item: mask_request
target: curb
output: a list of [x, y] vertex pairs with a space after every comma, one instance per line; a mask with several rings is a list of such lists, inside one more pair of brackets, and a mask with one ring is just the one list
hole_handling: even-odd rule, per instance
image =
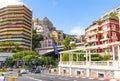
[[49, 75], [61, 76], [69, 77], [80, 78], [84, 78], [88, 79], [99, 80], [104, 81], [102, 80], [107, 81], [120, 81], [120, 79], [114, 79], [110, 78], [112, 79], [108, 78], [104, 78], [92, 77], [79, 76], [75, 76], [63, 75], [55, 74], [51, 74]]

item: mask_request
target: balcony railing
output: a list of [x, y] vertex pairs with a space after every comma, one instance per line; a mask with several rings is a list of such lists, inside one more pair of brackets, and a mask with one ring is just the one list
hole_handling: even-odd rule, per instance
[[99, 41], [95, 38], [91, 38], [86, 40], [88, 41], [86, 42], [94, 42]]
[[97, 61], [93, 62], [94, 61], [90, 62], [90, 65], [93, 66], [113, 66], [113, 62], [109, 61]]
[[59, 62], [59, 65], [63, 66], [61, 65], [68, 66], [72, 66], [70, 65], [75, 66], [76, 66], [76, 67], [80, 65], [81, 66], [87, 66], [85, 67], [89, 66], [93, 66], [91, 67], [95, 66], [99, 67], [97, 66], [116, 66], [117, 62], [115, 61], [67, 61], [65, 62]]
[[98, 34], [97, 33], [97, 31], [93, 31], [88, 33], [87, 32], [87, 36], [90, 36]]

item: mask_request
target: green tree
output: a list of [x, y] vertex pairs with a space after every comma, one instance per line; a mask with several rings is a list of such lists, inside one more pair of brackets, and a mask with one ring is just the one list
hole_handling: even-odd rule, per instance
[[15, 53], [13, 56], [13, 60], [16, 61], [22, 60], [25, 61], [30, 61], [34, 59], [37, 55], [37, 53], [33, 51], [22, 51]]
[[4, 42], [0, 42], [1, 49], [0, 47], [1, 50], [0, 51], [3, 52], [14, 52], [19, 51], [19, 44], [12, 41], [2, 41]]
[[37, 30], [32, 30], [32, 50], [33, 50], [38, 47], [40, 46], [40, 41], [43, 40], [43, 36], [41, 34], [37, 34], [36, 31]]
[[109, 16], [109, 18], [115, 20], [119, 21], [119, 19], [117, 15], [118, 13], [113, 12], [115, 13], [111, 12]]
[[68, 34], [63, 42], [63, 46], [65, 50], [70, 50], [71, 48], [70, 44], [71, 38]]
[[35, 65], [43, 65], [43, 60], [41, 58], [37, 57], [36, 56], [35, 62], [34, 60]]
[[6, 58], [5, 62], [5, 66], [8, 67], [12, 67], [13, 66], [15, 62], [14, 62], [12, 57], [7, 57], [9, 58]]
[[70, 45], [71, 49], [73, 49], [77, 46], [75, 45], [77, 44], [73, 43], [71, 44]]
[[45, 56], [40, 58], [39, 57], [39, 61], [38, 59], [40, 65], [45, 65], [43, 66], [49, 67], [50, 63], [51, 64], [54, 66], [55, 66], [59, 63], [58, 62], [54, 57]]

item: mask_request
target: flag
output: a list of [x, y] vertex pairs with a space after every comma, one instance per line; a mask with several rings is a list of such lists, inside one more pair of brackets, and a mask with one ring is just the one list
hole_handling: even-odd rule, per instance
[[56, 44], [54, 42], [53, 47], [55, 55], [59, 54], [58, 53], [58, 49]]

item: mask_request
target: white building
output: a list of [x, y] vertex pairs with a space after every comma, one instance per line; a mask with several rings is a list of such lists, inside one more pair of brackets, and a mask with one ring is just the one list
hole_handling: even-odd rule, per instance
[[[113, 81], [120, 80], [120, 41], [114, 41], [116, 42], [105, 43], [98, 45], [83, 47], [72, 50], [60, 52], [60, 56], [59, 69], [59, 75], [68, 76], [84, 77], [89, 78], [102, 79], [106, 79], [106, 80], [115, 78], [116, 80]], [[103, 48], [108, 48], [111, 47], [112, 49], [111, 53], [109, 53], [111, 58], [109, 60], [101, 61], [92, 61], [92, 57], [91, 59], [92, 54], [98, 53], [97, 52], [98, 51], [92, 52], [92, 50], [97, 50], [98, 48], [105, 49]], [[80, 58], [79, 58], [81, 54], [85, 54], [83, 55], [85, 59], [83, 62]], [[85, 52], [75, 53], [77, 52], [74, 52], [78, 50], [82, 50]], [[118, 15], [119, 17], [119, 21], [120, 19], [120, 13]], [[64, 55], [68, 56], [65, 59]], [[101, 56], [102, 54], [99, 53]], [[88, 42], [90, 41], [89, 39]]]

